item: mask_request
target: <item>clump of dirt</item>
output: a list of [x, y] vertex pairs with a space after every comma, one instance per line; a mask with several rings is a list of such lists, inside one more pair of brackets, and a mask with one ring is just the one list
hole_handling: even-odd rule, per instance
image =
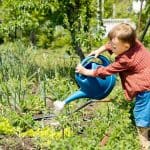
[[0, 150], [37, 150], [36, 144], [35, 146], [33, 139], [31, 138], [29, 138], [25, 137], [27, 138], [22, 138], [15, 136], [11, 137], [13, 136], [0, 135]]

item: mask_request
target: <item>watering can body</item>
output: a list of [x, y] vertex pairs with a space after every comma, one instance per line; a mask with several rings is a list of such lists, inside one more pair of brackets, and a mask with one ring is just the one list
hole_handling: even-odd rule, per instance
[[[109, 94], [112, 90], [115, 84], [116, 79], [115, 75], [111, 75], [104, 78], [96, 77], [91, 77], [82, 75], [78, 73], [76, 73], [75, 76], [76, 81], [80, 88], [79, 90], [75, 92], [66, 99], [64, 100], [64, 104], [70, 103], [70, 102], [80, 98], [89, 98], [93, 99], [100, 100], [108, 96]], [[88, 62], [88, 61], [93, 59], [94, 57], [95, 56], [90, 56], [85, 58], [81, 63], [85, 68], [90, 69], [96, 69], [101, 66], [107, 67], [110, 63], [110, 61], [105, 57], [101, 55], [99, 55], [98, 58], [103, 63], [101, 64], [92, 61]]]

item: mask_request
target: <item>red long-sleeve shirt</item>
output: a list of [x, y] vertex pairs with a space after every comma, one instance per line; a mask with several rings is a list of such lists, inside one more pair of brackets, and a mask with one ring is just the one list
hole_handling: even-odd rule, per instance
[[115, 62], [114, 62], [106, 67], [102, 67], [102, 66], [98, 68], [94, 71], [94, 76], [104, 77], [109, 75], [119, 73], [119, 75], [121, 79], [122, 86], [127, 100], [132, 100], [135, 95], [139, 92], [146, 91], [150, 90], [150, 52], [138, 41], [137, 40], [135, 46], [131, 48], [127, 51], [119, 55], [115, 58]]

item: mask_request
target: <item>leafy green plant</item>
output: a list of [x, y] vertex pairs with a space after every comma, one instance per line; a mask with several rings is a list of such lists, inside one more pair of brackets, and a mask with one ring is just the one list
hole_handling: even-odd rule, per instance
[[[150, 49], [150, 41], [149, 43], [150, 39], [150, 36], [148, 35], [147, 34], [144, 38], [144, 42], [143, 40], [144, 45]], [[150, 32], [150, 31], [149, 30], [149, 32]]]
[[13, 135], [14, 135], [16, 131], [14, 127], [10, 124], [10, 122], [7, 118], [0, 116], [0, 134]]

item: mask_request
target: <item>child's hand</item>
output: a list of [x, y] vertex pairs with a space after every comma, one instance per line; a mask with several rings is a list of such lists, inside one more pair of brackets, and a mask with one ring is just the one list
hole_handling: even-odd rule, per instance
[[86, 68], [84, 67], [80, 64], [78, 65], [77, 66], [75, 72], [77, 73], [84, 74], [85, 71], [86, 73]]
[[105, 46], [101, 46], [100, 48], [96, 50], [91, 52], [88, 56], [94, 55], [96, 59], [102, 52], [104, 52], [106, 50]]
[[87, 69], [80, 64], [78, 65], [77, 66], [75, 72], [78, 73], [82, 74], [86, 76], [94, 76], [94, 74], [93, 70], [91, 70]]
[[88, 56], [90, 56], [94, 55], [95, 59], [96, 58], [98, 57], [100, 53], [99, 54], [99, 50], [94, 50], [96, 51], [92, 51]]

